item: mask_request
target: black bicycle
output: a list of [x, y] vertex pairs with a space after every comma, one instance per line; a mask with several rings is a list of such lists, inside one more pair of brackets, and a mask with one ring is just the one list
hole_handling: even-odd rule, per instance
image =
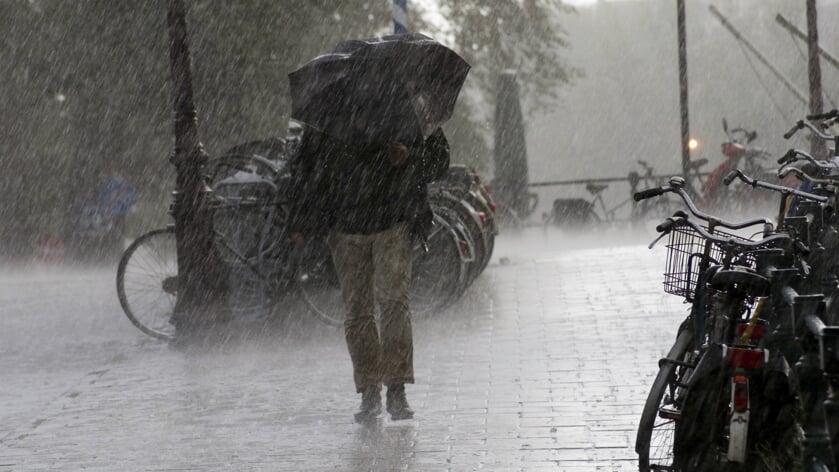
[[[640, 200], [673, 192], [683, 199], [691, 214], [705, 222], [706, 226], [696, 224], [685, 212], [678, 212], [656, 228], [663, 236], [669, 236], [664, 288], [666, 292], [684, 297], [691, 305], [690, 314], [680, 327], [676, 341], [666, 357], [662, 359], [642, 414], [636, 439], [640, 471], [677, 470], [681, 471], [744, 470], [759, 461], [781, 463], [781, 470], [798, 459], [797, 444], [793, 437], [779, 432], [795, 430], [798, 419], [794, 414], [797, 398], [793, 395], [785, 357], [773, 347], [770, 330], [777, 327], [777, 311], [764, 309], [771, 294], [772, 280], [760, 266], [779, 253], [788, 255], [794, 246], [794, 239], [788, 233], [776, 232], [770, 220], [758, 219], [737, 223], [727, 222], [698, 210], [683, 188], [683, 178], [672, 178], [670, 185], [641, 192], [635, 197]], [[756, 240], [719, 230], [737, 231], [759, 226], [760, 238]], [[767, 391], [788, 393], [774, 396]]]

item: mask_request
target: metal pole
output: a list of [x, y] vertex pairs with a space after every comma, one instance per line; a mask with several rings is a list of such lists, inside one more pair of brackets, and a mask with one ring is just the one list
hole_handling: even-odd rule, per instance
[[[777, 14], [776, 18], [776, 22], [786, 29], [792, 34], [803, 41], [808, 41], [808, 36], [799, 29], [788, 20], [780, 14]], [[839, 69], [839, 60], [819, 45], [818, 50], [822, 58], [823, 58], [832, 66], [837, 69]]]
[[770, 70], [787, 88], [791, 92], [804, 104], [808, 103], [807, 98], [766, 59], [749, 41], [744, 38], [722, 14], [713, 5], [709, 5], [709, 9], [712, 14], [718, 18], [718, 19], [729, 32], [734, 35], [736, 39], [746, 46], [747, 49], [754, 54], [756, 58]]
[[678, 54], [679, 76], [679, 87], [680, 93], [679, 97], [681, 122], [682, 172], [687, 182], [690, 168], [690, 156], [689, 141], [690, 137], [689, 126], [688, 99], [687, 64], [686, 34], [685, 27], [685, 5], [684, 0], [677, 0]]
[[[810, 398], [812, 403], [801, 402], [805, 407], [804, 426], [806, 432], [803, 443], [805, 454], [809, 452], [813, 456], [821, 458], [827, 464], [832, 466], [835, 452], [831, 450], [832, 440], [830, 430], [827, 423], [828, 414], [835, 419], [836, 415], [835, 409], [830, 411], [826, 408], [837, 405], [824, 404], [828, 397], [824, 393], [828, 385], [825, 381], [824, 373], [818, 364], [821, 360], [819, 356], [820, 352], [816, 347], [812, 356], [817, 368], [813, 374], [818, 377], [813, 384], [815, 388], [809, 392], [803, 392], [802, 399]], [[816, 0], [806, 0], [809, 93], [810, 91], [809, 110], [811, 114], [819, 114], [823, 112], [820, 58], [818, 43], [818, 29]], [[827, 147], [825, 142], [812, 134], [811, 139], [811, 154], [817, 159], [823, 159], [827, 157]], [[818, 343], [815, 339], [809, 342]]]
[[194, 106], [190, 57], [186, 24], [186, 12], [183, 0], [170, 0], [167, 18], [170, 40], [170, 63], [173, 85], [175, 148], [170, 160], [176, 168], [176, 178], [172, 211], [175, 227], [179, 281], [177, 299], [172, 321], [180, 335], [211, 322], [226, 304], [220, 304], [223, 298], [221, 267], [214, 256], [212, 240], [213, 228], [207, 205], [208, 190], [202, 172], [208, 158], [198, 138], [197, 112]]
[[408, 33], [407, 22], [407, 0], [393, 0], [393, 10], [392, 17], [394, 25], [394, 33], [399, 34]]

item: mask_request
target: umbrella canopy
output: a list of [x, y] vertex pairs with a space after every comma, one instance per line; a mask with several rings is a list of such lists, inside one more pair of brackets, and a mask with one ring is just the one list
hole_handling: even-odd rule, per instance
[[348, 143], [369, 143], [398, 141], [406, 143], [419, 143], [451, 117], [456, 100], [470, 67], [460, 56], [450, 49], [422, 34], [409, 33], [368, 39], [343, 41], [327, 52], [322, 54], [289, 75], [293, 118]]

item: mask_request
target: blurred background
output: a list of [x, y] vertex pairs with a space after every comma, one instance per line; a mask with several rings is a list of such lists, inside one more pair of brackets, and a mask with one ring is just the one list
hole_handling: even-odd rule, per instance
[[[128, 237], [167, 223], [175, 170], [167, 159], [174, 149], [165, 0], [0, 0], [0, 193], [0, 257], [7, 260], [29, 257], [44, 235], [64, 235], [82, 202], [90, 200], [106, 177], [117, 171], [136, 188], [136, 202], [126, 220]], [[625, 176], [641, 158], [664, 174], [680, 171], [680, 150], [675, 0], [574, 1], [542, 0], [409, 0], [409, 27], [440, 40], [464, 56], [473, 66], [454, 119], [445, 128], [453, 147], [453, 162], [475, 166], [486, 181], [492, 178], [493, 121], [498, 73], [505, 69], [516, 69], [525, 116], [530, 182]], [[194, 0], [187, 3], [201, 141], [212, 158], [237, 143], [286, 135], [289, 110], [286, 74], [341, 39], [390, 33], [392, 2], [385, 0], [241, 0], [234, 2]], [[708, 12], [709, 0], [687, 1], [687, 37], [691, 134], [700, 142], [692, 157], [709, 159], [711, 167], [721, 161], [722, 121], [758, 131], [757, 145], [779, 155], [793, 144], [780, 137], [807, 109]], [[807, 91], [806, 46], [774, 21], [778, 12], [805, 31], [805, 0], [720, 0], [712, 3], [800, 90]], [[830, 52], [838, 37], [839, 1], [818, 0], [820, 42]], [[542, 206], [559, 196], [587, 196], [579, 186], [538, 187]], [[826, 110], [835, 107], [837, 70], [822, 63]], [[615, 184], [607, 198], [625, 198], [626, 189]]]

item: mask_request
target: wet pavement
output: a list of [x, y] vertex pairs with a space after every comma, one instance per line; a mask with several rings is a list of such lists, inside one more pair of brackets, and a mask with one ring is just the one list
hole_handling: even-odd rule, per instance
[[633, 446], [636, 424], [659, 358], [668, 348], [687, 307], [677, 298], [661, 292], [664, 248], [648, 251], [643, 244], [597, 246], [593, 241], [533, 231], [522, 237], [501, 236], [492, 263], [457, 305], [433, 318], [414, 320], [416, 383], [406, 389], [416, 415], [414, 420], [393, 422], [385, 415], [369, 425], [354, 424], [352, 414], [358, 406], [342, 331], [322, 325], [305, 313], [289, 313], [288, 318], [239, 336], [221, 345], [177, 350], [143, 335], [122, 314], [115, 293], [115, 269], [77, 270], [32, 267], [0, 273], [0, 471], [44, 470], [158, 471], [169, 470], [304, 471], [316, 470], [393, 471], [549, 470], [553, 471], [636, 470]]

